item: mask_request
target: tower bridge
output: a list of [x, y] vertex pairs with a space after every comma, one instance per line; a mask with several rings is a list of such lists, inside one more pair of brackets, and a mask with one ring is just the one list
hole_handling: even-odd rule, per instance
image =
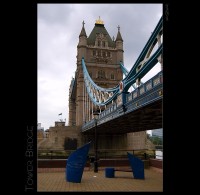
[[[124, 65], [124, 55], [123, 41], [119, 25], [116, 38], [111, 38], [104, 25], [104, 22], [99, 18], [96, 22], [94, 27], [88, 37], [85, 28], [85, 23], [83, 20], [82, 28], [79, 37], [79, 41], [77, 47], [77, 67], [74, 78], [72, 78], [69, 90], [69, 127], [70, 131], [63, 129], [62, 138], [66, 131], [66, 136], [70, 137], [69, 132], [72, 132], [75, 126], [78, 142], [78, 147], [89, 141], [94, 141], [95, 131], [98, 135], [98, 147], [101, 149], [125, 149], [129, 148], [136, 149], [137, 147], [134, 142], [130, 139], [131, 134], [140, 133], [137, 139], [145, 140], [147, 130], [162, 128], [162, 110], [163, 88], [163, 57], [162, 53], [163, 49], [163, 17], [161, 17], [139, 56], [129, 72]], [[161, 67], [161, 71], [147, 81], [143, 83], [142, 78], [158, 63]], [[97, 111], [99, 115], [96, 121], [94, 115]], [[55, 131], [50, 129], [49, 135], [51, 140], [51, 132]], [[52, 133], [53, 136], [58, 134]], [[146, 147], [144, 145], [139, 147]]]
[[[107, 148], [110, 139], [115, 140], [114, 136], [118, 137], [121, 135], [122, 142], [117, 138], [116, 142], [122, 147], [126, 147], [126, 139], [127, 133], [142, 132], [153, 129], [162, 128], [162, 113], [163, 81], [162, 67], [163, 67], [162, 53], [163, 45], [163, 18], [161, 17], [158, 23], [135, 63], [129, 71], [125, 68], [123, 55], [124, 51], [123, 46], [123, 41], [119, 25], [116, 39], [112, 39], [106, 29], [103, 21], [99, 18], [96, 22], [92, 31], [88, 37], [85, 30], [84, 21], [81, 32], [79, 36], [79, 42], [77, 48], [77, 69], [75, 75], [71, 82], [69, 97], [69, 126], [80, 126], [80, 131], [84, 142], [92, 140], [94, 136], [95, 128], [99, 136], [100, 148]], [[158, 62], [161, 67], [161, 71], [144, 83], [140, 81]], [[94, 111], [99, 113], [97, 121], [94, 118]], [[112, 143], [111, 148], [117, 145]], [[133, 91], [129, 92], [132, 86]]]

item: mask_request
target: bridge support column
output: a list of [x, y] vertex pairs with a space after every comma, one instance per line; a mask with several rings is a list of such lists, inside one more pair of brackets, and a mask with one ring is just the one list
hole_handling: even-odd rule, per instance
[[138, 88], [141, 82], [141, 79], [139, 77], [137, 80], [136, 78], [136, 84]]
[[126, 112], [127, 109], [126, 109], [125, 105], [127, 101], [126, 95], [130, 92], [122, 92], [122, 104], [123, 112]]

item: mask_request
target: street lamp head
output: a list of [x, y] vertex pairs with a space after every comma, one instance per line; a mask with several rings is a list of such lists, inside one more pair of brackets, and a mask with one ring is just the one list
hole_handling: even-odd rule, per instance
[[99, 115], [99, 112], [98, 111], [94, 111], [93, 114], [94, 118], [97, 119]]

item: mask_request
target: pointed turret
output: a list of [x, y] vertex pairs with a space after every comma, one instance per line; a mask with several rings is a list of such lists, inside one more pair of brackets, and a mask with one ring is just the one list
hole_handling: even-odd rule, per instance
[[123, 63], [123, 51], [124, 53], [123, 48], [123, 41], [120, 31], [120, 27], [118, 24], [118, 31], [117, 36], [115, 42], [116, 42], [117, 56], [117, 62], [119, 63], [121, 60]]
[[86, 51], [87, 41], [87, 37], [86, 32], [84, 26], [85, 22], [83, 20], [82, 25], [83, 23], [82, 29], [79, 36], [79, 42], [77, 47], [79, 51], [78, 53], [78, 57], [77, 55], [79, 61], [80, 61], [82, 57], [86, 57]]
[[120, 31], [120, 26], [116, 27], [118, 28], [118, 33], [116, 39], [116, 41], [122, 41], [123, 43], [123, 41]]
[[79, 37], [83, 36], [87, 37], [86, 32], [84, 26], [85, 22], [84, 24], [84, 20], [83, 23], [81, 24], [83, 24], [81, 32], [79, 36]]

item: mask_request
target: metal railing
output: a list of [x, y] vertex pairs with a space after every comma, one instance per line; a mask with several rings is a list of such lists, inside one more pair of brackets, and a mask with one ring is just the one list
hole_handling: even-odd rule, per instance
[[[156, 150], [142, 149], [98, 149], [98, 158], [103, 159], [118, 159], [127, 158], [127, 152], [131, 153], [132, 154], [141, 159], [157, 158], [156, 157]], [[38, 159], [67, 159], [72, 152], [76, 150], [65, 150], [47, 149], [38, 149]], [[88, 156], [95, 156], [95, 151], [92, 149], [91, 149], [88, 154]]]

